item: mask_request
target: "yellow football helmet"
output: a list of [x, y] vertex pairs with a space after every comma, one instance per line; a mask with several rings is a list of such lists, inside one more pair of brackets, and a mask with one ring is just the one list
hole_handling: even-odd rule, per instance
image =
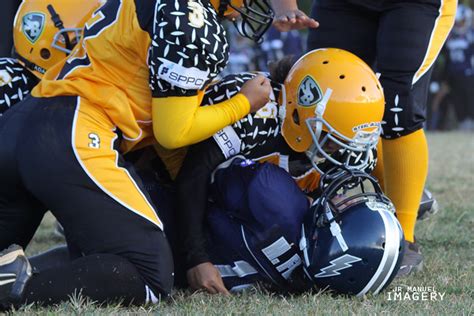
[[239, 12], [240, 19], [234, 18], [232, 20], [239, 33], [243, 36], [253, 40], [257, 42], [261, 42], [263, 34], [266, 32], [271, 25], [273, 20], [274, 14], [270, 4], [267, 0], [209, 0], [218, 13], [220, 17], [226, 17]]
[[340, 49], [328, 48], [314, 50], [301, 57], [293, 66], [285, 79], [283, 92], [280, 100], [283, 107], [282, 116], [282, 135], [290, 147], [297, 152], [306, 152], [313, 165], [322, 175], [328, 171], [327, 164], [323, 171], [321, 165], [330, 162], [331, 166], [362, 170], [370, 163], [381, 132], [381, 123], [384, 111], [384, 95], [378, 78], [369, 66], [359, 58], [351, 53]]
[[51, 67], [66, 57], [72, 50], [75, 45], [80, 39], [82, 35], [82, 29], [85, 23], [97, 7], [106, 1], [100, 0], [24, 0], [21, 4], [16, 14], [13, 33], [15, 56], [21, 63], [35, 74], [39, 79]]

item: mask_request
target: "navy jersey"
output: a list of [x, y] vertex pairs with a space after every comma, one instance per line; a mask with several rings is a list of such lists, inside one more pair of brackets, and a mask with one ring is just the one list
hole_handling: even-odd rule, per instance
[[15, 59], [9, 58], [0, 58], [0, 116], [11, 107], [17, 103], [23, 100], [26, 96], [30, 94], [32, 88], [38, 83], [38, 79]]
[[288, 291], [301, 291], [306, 289], [307, 285], [303, 280], [302, 260], [299, 255], [298, 246], [303, 218], [309, 207], [309, 201], [288, 173], [273, 164], [265, 163], [256, 163], [236, 157], [229, 165], [216, 171], [213, 178], [212, 193], [213, 202], [208, 213], [208, 221], [210, 233], [209, 247], [212, 261], [219, 270], [227, 288], [231, 290], [239, 290], [257, 281]]

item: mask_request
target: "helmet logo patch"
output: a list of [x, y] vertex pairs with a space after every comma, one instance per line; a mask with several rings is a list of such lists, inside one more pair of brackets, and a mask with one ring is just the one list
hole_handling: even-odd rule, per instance
[[309, 107], [314, 105], [322, 99], [322, 94], [321, 89], [317, 83], [312, 77], [308, 75], [303, 79], [298, 88], [298, 105], [306, 107]]
[[45, 15], [41, 13], [28, 13], [23, 17], [22, 22], [22, 28], [23, 32], [29, 41], [33, 44], [38, 40], [43, 31], [45, 23]]

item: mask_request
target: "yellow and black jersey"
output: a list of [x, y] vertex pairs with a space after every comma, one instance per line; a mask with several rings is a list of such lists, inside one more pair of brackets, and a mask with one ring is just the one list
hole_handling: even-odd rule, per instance
[[[199, 92], [226, 66], [228, 55], [228, 45], [223, 27], [218, 20], [216, 11], [207, 0], [109, 0], [96, 11], [85, 25], [83, 39], [67, 60], [49, 70], [32, 94], [37, 97], [50, 97], [64, 95], [78, 95], [102, 109], [123, 134], [125, 152], [153, 134], [152, 121], [152, 103], [165, 103], [172, 107], [175, 101], [172, 97], [193, 97], [186, 102], [195, 102], [199, 106]], [[248, 112], [248, 103], [240, 106]]]
[[17, 103], [23, 100], [28, 95], [38, 82], [38, 79], [28, 70], [19, 63], [16, 59], [8, 58], [0, 58], [0, 117], [6, 111]]

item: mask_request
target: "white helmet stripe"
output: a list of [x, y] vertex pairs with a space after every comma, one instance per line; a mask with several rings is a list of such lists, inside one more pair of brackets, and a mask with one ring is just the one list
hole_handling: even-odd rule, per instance
[[377, 210], [381, 217], [384, 223], [386, 237], [384, 251], [380, 264], [372, 278], [364, 288], [356, 296], [360, 296], [364, 295], [375, 288], [374, 294], [377, 294], [386, 282], [391, 274], [398, 259], [399, 247], [399, 242], [400, 238], [395, 216], [390, 212]]
[[391, 227], [390, 226], [389, 232], [391, 232], [390, 236], [390, 242], [386, 239], [386, 248], [392, 256], [388, 262], [389, 264], [391, 261], [391, 266], [384, 279], [377, 289], [375, 289], [374, 294], [378, 294], [385, 285], [388, 280], [392, 274], [398, 260], [400, 248], [400, 240], [402, 236], [399, 235], [401, 231], [399, 227], [398, 221], [394, 214], [390, 212], [385, 211], [382, 215], [387, 217]]

